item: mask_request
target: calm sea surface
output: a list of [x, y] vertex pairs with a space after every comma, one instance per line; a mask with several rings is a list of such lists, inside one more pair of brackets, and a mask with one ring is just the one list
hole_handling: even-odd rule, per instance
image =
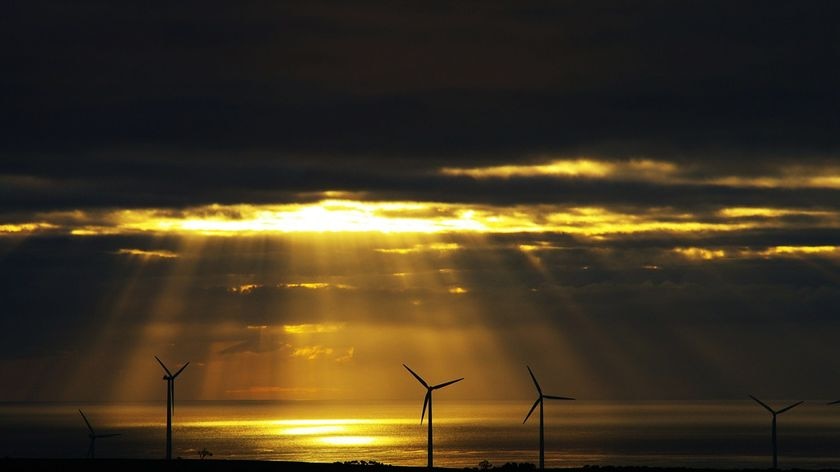
[[[419, 425], [420, 402], [191, 402], [181, 401], [175, 410], [173, 455], [196, 459], [198, 450], [207, 448], [215, 458], [328, 462], [354, 460], [374, 460], [388, 464], [421, 466], [426, 464], [426, 425]], [[724, 468], [770, 467], [770, 414], [748, 400], [733, 402], [551, 402], [546, 405], [546, 466], [556, 467], [591, 465], [707, 466]], [[165, 406], [162, 402], [118, 404], [52, 403], [43, 404], [0, 403], [0, 457], [83, 457], [88, 447], [87, 430], [76, 409], [82, 408], [99, 434], [120, 433], [119, 437], [98, 439], [97, 457], [158, 458], [165, 454]], [[530, 402], [487, 402], [467, 403], [436, 401], [434, 415], [435, 465], [450, 467], [475, 467], [483, 459], [500, 466], [506, 462], [538, 462], [538, 410], [526, 425], [521, 424]], [[840, 467], [840, 408], [807, 403], [778, 417], [780, 467]], [[779, 408], [787, 402], [773, 402]]]

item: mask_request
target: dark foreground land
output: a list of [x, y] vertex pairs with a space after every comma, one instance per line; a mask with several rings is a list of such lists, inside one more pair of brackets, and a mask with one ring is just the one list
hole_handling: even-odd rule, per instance
[[[143, 471], [162, 472], [312, 472], [320, 471], [333, 472], [375, 472], [379, 471], [402, 472], [411, 472], [428, 470], [424, 467], [393, 466], [376, 463], [315, 463], [268, 461], [226, 460], [175, 460], [171, 461], [135, 459], [7, 459], [0, 459], [0, 472], [55, 471], [68, 472], [77, 470], [87, 472], [92, 471], [137, 472]], [[565, 472], [755, 472], [769, 469], [699, 469], [656, 467], [594, 467], [553, 469]], [[512, 471], [533, 471], [537, 469], [532, 464], [507, 464], [488, 469], [499, 472]], [[837, 472], [837, 469], [808, 469], [807, 472]], [[479, 470], [477, 469], [434, 468], [442, 471], [467, 470]], [[791, 472], [806, 471], [803, 469], [786, 469]]]

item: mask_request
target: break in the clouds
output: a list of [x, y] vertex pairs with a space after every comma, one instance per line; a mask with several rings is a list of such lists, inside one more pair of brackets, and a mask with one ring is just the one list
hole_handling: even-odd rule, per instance
[[404, 361], [428, 371], [458, 365], [471, 382], [453, 396], [516, 398], [523, 391], [511, 380], [526, 362], [562, 378], [578, 398], [742, 397], [746, 390], [767, 395], [833, 397], [840, 389], [836, 368], [835, 315], [840, 302], [840, 148], [838, 114], [838, 6], [833, 2], [472, 2], [452, 4], [366, 2], [183, 2], [151, 8], [143, 2], [33, 1], [3, 5], [0, 49], [7, 67], [0, 80], [0, 279], [4, 313], [0, 319], [0, 375], [20, 381], [0, 389], [0, 399], [146, 399], [158, 392], [155, 353], [170, 362], [193, 361], [179, 388], [191, 398], [301, 398], [399, 396], [415, 385], [392, 385], [391, 374]]

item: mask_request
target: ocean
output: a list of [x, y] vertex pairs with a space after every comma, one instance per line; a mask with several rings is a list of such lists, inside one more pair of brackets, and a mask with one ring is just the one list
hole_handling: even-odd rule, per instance
[[[203, 448], [213, 453], [212, 459], [246, 459], [323, 462], [366, 460], [395, 465], [422, 466], [426, 464], [427, 425], [419, 422], [421, 402], [178, 402], [173, 419], [173, 456], [196, 459]], [[545, 408], [546, 467], [568, 467], [590, 465], [673, 466], [729, 468], [768, 468], [771, 464], [771, 414], [750, 400], [721, 402], [547, 402]], [[77, 410], [81, 407], [99, 434], [120, 433], [119, 437], [97, 439], [96, 457], [127, 458], [160, 458], [165, 452], [165, 403], [0, 403], [0, 455], [7, 457], [84, 457], [88, 447], [87, 429]], [[531, 402], [434, 402], [434, 465], [446, 467], [476, 467], [484, 459], [497, 466], [510, 462], [538, 462], [539, 420], [538, 409], [526, 424], [522, 422]], [[779, 467], [840, 468], [840, 408], [808, 403], [778, 416]], [[790, 402], [778, 401], [771, 404], [780, 407]]]

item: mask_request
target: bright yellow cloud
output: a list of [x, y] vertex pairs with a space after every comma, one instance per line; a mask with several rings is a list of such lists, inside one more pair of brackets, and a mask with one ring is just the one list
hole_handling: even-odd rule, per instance
[[701, 260], [711, 260], [723, 258], [765, 258], [799, 256], [833, 256], [840, 257], [840, 247], [836, 246], [775, 246], [763, 250], [743, 248], [731, 249], [727, 250], [721, 249], [710, 249], [695, 247], [684, 247], [674, 248], [673, 251], [687, 258]]
[[627, 161], [607, 161], [588, 158], [577, 159], [556, 159], [534, 164], [515, 164], [467, 168], [449, 167], [440, 168], [441, 175], [454, 176], [467, 176], [478, 179], [503, 179], [533, 177], [578, 178], [648, 181], [663, 185], [718, 185], [732, 187], [784, 188], [840, 188], [840, 166], [809, 165], [784, 166], [777, 169], [770, 169], [766, 175], [722, 175], [707, 177], [693, 176], [674, 163], [647, 159], [634, 159]]
[[344, 328], [345, 325], [341, 323], [335, 323], [331, 324], [327, 323], [318, 323], [316, 324], [308, 324], [286, 325], [283, 326], [283, 331], [288, 334], [309, 334], [332, 333], [337, 332]]
[[416, 244], [410, 247], [398, 248], [379, 248], [375, 249], [376, 252], [398, 254], [404, 254], [417, 253], [427, 251], [453, 251], [463, 248], [458, 243], [433, 243], [431, 244]]
[[322, 360], [328, 360], [340, 364], [345, 364], [352, 361], [355, 353], [355, 348], [352, 347], [337, 351], [333, 348], [320, 345], [313, 345], [311, 346], [304, 346], [292, 348], [291, 357], [304, 359], [308, 361]]
[[465, 168], [446, 167], [439, 170], [441, 174], [451, 176], [467, 176], [479, 179], [506, 179], [518, 177], [599, 178], [611, 178], [655, 180], [660, 180], [671, 175], [677, 170], [677, 166], [669, 162], [641, 159], [626, 161], [602, 161], [590, 159], [561, 159], [539, 164], [523, 164]]
[[[721, 210], [712, 216], [678, 211], [668, 207], [621, 211], [604, 207], [584, 206], [574, 207], [552, 204], [498, 206], [474, 204], [423, 202], [371, 202], [327, 200], [318, 203], [278, 205], [214, 205], [184, 209], [176, 213], [159, 210], [121, 210], [92, 216], [79, 212], [73, 215], [62, 214], [62, 227], [74, 235], [129, 234], [135, 233], [230, 236], [325, 232], [405, 234], [418, 233], [526, 233], [559, 232], [596, 239], [617, 235], [650, 232], [688, 233], [723, 232], [774, 227], [788, 224], [779, 217], [802, 215], [814, 219], [812, 224], [822, 227], [840, 227], [840, 212], [824, 210], [734, 207]], [[458, 244], [439, 241], [392, 247], [379, 247], [378, 251], [384, 253], [407, 254], [424, 251], [452, 251], [462, 249]], [[327, 288], [326, 284], [317, 282], [310, 284], [286, 284], [286, 288]], [[521, 250], [538, 249], [537, 244], [525, 244]]]
[[298, 282], [296, 283], [292, 283], [278, 284], [279, 287], [296, 289], [297, 288], [315, 290], [331, 288], [346, 290], [354, 289], [354, 287], [350, 285], [344, 284], [336, 284], [321, 282]]
[[243, 294], [249, 294], [255, 290], [263, 287], [263, 285], [257, 284], [245, 284], [238, 286], [227, 289], [231, 292]]
[[[179, 216], [160, 215], [152, 213], [144, 215], [140, 211], [124, 212], [118, 215], [118, 227], [128, 230], [151, 232], [176, 232], [225, 235], [274, 232], [279, 233], [313, 232], [318, 233], [355, 232], [404, 233], [431, 233], [445, 231], [475, 231], [484, 229], [481, 224], [473, 220], [470, 210], [455, 206], [413, 202], [365, 202], [342, 200], [326, 200], [313, 204], [209, 206], [195, 209]], [[430, 215], [436, 206], [445, 207], [445, 211]]]
[[711, 178], [705, 181], [706, 183], [725, 186], [736, 187], [781, 188], [821, 188], [840, 189], [840, 169], [834, 168], [808, 167], [810, 168], [788, 168], [782, 170], [781, 175], [744, 177], [745, 176], [727, 176]]
[[0, 234], [6, 233], [7, 234], [11, 234], [30, 233], [58, 228], [57, 225], [45, 222], [37, 222], [35, 223], [2, 224], [0, 224]]
[[691, 259], [712, 260], [726, 257], [726, 252], [721, 249], [708, 249], [696, 247], [679, 247], [672, 250], [681, 255]]
[[334, 351], [332, 348], [317, 345], [315, 346], [307, 346], [295, 348], [292, 351], [291, 356], [301, 358], [308, 360], [315, 360], [326, 357], [331, 356]]
[[614, 172], [615, 165], [610, 163], [587, 159], [579, 159], [575, 160], [557, 160], [543, 164], [519, 165], [508, 165], [470, 168], [442, 168], [440, 172], [444, 175], [457, 176], [468, 176], [476, 178], [500, 178], [546, 176], [587, 177], [603, 177]]
[[121, 248], [114, 253], [124, 255], [136, 256], [148, 258], [162, 258], [166, 259], [173, 258], [177, 258], [180, 256], [172, 251], [162, 250], [146, 250], [131, 248]]
[[721, 216], [733, 218], [753, 217], [776, 218], [793, 215], [797, 215], [821, 217], [837, 217], [831, 212], [800, 209], [778, 208], [752, 207], [733, 207], [720, 210], [719, 213]]
[[774, 246], [761, 254], [768, 255], [812, 255], [817, 254], [828, 255], [833, 254], [840, 255], [840, 247], [836, 246]]

